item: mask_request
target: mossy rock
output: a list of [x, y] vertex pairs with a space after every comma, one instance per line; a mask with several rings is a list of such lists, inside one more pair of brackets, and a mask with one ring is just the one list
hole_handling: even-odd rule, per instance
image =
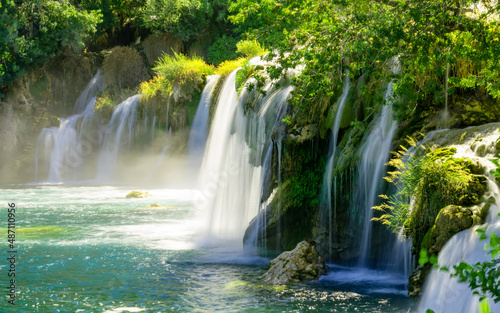
[[303, 241], [298, 243], [296, 247], [291, 251], [286, 251], [270, 262], [269, 269], [262, 277], [268, 284], [277, 285], [285, 285], [293, 283], [298, 283], [317, 279], [322, 275], [326, 275], [328, 268], [325, 264], [324, 260], [317, 250], [314, 242]]
[[126, 196], [126, 198], [147, 198], [151, 197], [151, 194], [147, 193], [149, 192], [139, 191], [130, 191]]
[[140, 54], [134, 48], [117, 46], [111, 50], [111, 51], [106, 57], [102, 66], [107, 87], [116, 86], [123, 88], [134, 88], [140, 83], [148, 79], [149, 75], [148, 70]]
[[469, 228], [475, 225], [483, 223], [487, 215], [490, 205], [488, 202], [480, 206], [470, 208], [454, 205], [447, 206], [441, 210], [436, 219], [434, 226], [431, 228], [428, 239], [428, 250], [430, 254], [438, 254], [447, 241], [455, 234], [461, 231]]
[[286, 140], [288, 144], [301, 144], [314, 138], [318, 132], [317, 125], [310, 124], [301, 127], [297, 125], [294, 126], [294, 127], [289, 133]]

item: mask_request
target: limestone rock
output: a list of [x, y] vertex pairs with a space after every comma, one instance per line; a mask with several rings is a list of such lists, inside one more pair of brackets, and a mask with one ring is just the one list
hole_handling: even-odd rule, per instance
[[461, 231], [469, 228], [475, 225], [483, 223], [487, 215], [490, 205], [488, 202], [481, 205], [469, 208], [455, 205], [450, 205], [442, 209], [436, 219], [435, 224], [430, 231], [429, 242], [429, 254], [438, 254], [446, 242], [455, 234]]
[[287, 143], [292, 144], [301, 144], [305, 142], [313, 139], [316, 134], [317, 134], [318, 130], [316, 125], [309, 124], [301, 127], [295, 125], [287, 137]]
[[139, 191], [138, 191], [132, 191], [126, 195], [126, 198], [147, 198], [152, 196], [147, 192]]
[[299, 283], [305, 281], [317, 279], [322, 275], [326, 274], [328, 267], [325, 265], [323, 257], [318, 253], [315, 242], [303, 241], [298, 243], [296, 247], [291, 251], [286, 251], [270, 262], [269, 269], [262, 277], [267, 283], [275, 285], [284, 285], [292, 283]]

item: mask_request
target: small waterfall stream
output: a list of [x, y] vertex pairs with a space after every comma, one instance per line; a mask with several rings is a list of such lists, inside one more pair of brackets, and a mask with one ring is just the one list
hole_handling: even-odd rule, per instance
[[212, 75], [207, 77], [207, 82], [202, 93], [195, 116], [193, 120], [188, 143], [188, 161], [191, 163], [189, 167], [195, 168], [196, 172], [203, 156], [203, 154], [208, 134], [208, 125], [210, 105], [213, 95], [214, 89], [219, 79], [219, 75]]
[[358, 185], [357, 189], [358, 193], [357, 200], [359, 208], [365, 212], [358, 266], [365, 267], [369, 266], [370, 247], [370, 243], [372, 231], [372, 224], [373, 210], [371, 209], [374, 205], [380, 192], [380, 187], [386, 172], [386, 168], [385, 164], [388, 160], [393, 137], [398, 123], [393, 118], [392, 106], [390, 102], [392, 95], [392, 82], [388, 85], [385, 99], [388, 104], [383, 107], [381, 115], [378, 118], [367, 139], [360, 149], [362, 155], [358, 169]]
[[[338, 106], [332, 129], [329, 151], [329, 156], [323, 179], [320, 197], [320, 206], [321, 210], [320, 215], [320, 225], [325, 226], [328, 233], [328, 253], [330, 254], [332, 250], [333, 236], [332, 223], [336, 224], [335, 218], [336, 208], [332, 208], [332, 199], [331, 195], [332, 191], [332, 173], [337, 145], [341, 119], [349, 92], [351, 86], [349, 76], [347, 71], [344, 80], [343, 92], [338, 100]], [[334, 217], [332, 220], [332, 209]], [[335, 177], [334, 181], [336, 181]]]
[[94, 98], [95, 98], [98, 93], [104, 90], [105, 84], [103, 75], [102, 70], [98, 69], [97, 73], [95, 75], [87, 85], [83, 92], [80, 95], [76, 101], [75, 105], [73, 110], [74, 114], [78, 114], [84, 111], [88, 107], [88, 103]]
[[106, 128], [103, 142], [103, 146], [100, 152], [97, 169], [97, 178], [100, 180], [108, 180], [113, 179], [121, 146], [123, 145], [122, 138], [125, 134], [125, 142], [128, 147], [132, 142], [137, 105], [139, 104], [140, 95], [134, 95], [121, 103], [116, 107], [109, 123]]

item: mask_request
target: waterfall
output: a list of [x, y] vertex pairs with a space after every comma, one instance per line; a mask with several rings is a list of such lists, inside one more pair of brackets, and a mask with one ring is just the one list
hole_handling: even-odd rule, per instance
[[95, 97], [96, 97], [99, 92], [103, 91], [105, 87], [104, 78], [101, 70], [99, 68], [95, 75], [87, 85], [83, 92], [80, 95], [76, 101], [73, 110], [76, 115], [84, 111], [90, 101]]
[[338, 101], [338, 106], [334, 122], [332, 126], [332, 132], [330, 142], [328, 162], [324, 174], [320, 197], [321, 201], [320, 206], [321, 210], [320, 217], [320, 225], [325, 226], [327, 225], [328, 239], [328, 254], [331, 254], [332, 248], [332, 222], [335, 223], [335, 220], [332, 221], [332, 200], [331, 196], [332, 188], [332, 179], [333, 161], [334, 161], [340, 127], [340, 123], [351, 84], [350, 83], [348, 72], [347, 71], [344, 80], [343, 92]]
[[[282, 119], [286, 113], [286, 101], [293, 87], [274, 89], [270, 83], [265, 88], [266, 96], [262, 96], [259, 92], [243, 90], [239, 98], [235, 88], [236, 70], [229, 75], [224, 82], [208, 138], [201, 169], [199, 183], [200, 195], [195, 201], [196, 205], [202, 208], [206, 215], [202, 217], [206, 222], [205, 236], [210, 240], [225, 239], [241, 239], [249, 223], [259, 212], [263, 201], [262, 196], [263, 177], [269, 170], [273, 143], [272, 138], [276, 133], [279, 139], [284, 130]], [[250, 103], [256, 110], [245, 114], [244, 106]]]
[[440, 117], [440, 121], [438, 124], [438, 128], [442, 128], [445, 129], [450, 127], [450, 115], [448, 107], [448, 82], [450, 69], [450, 65], [448, 62], [446, 66], [445, 79], [444, 93], [445, 103], [445, 107], [443, 111], [441, 112]]
[[78, 170], [83, 163], [84, 157], [91, 153], [93, 141], [83, 140], [82, 131], [87, 128], [93, 117], [93, 108], [95, 101], [95, 96], [88, 103], [85, 109], [82, 113], [73, 115], [67, 118], [61, 118], [61, 123], [59, 127], [46, 128], [42, 130], [37, 139], [36, 145], [35, 164], [35, 168], [37, 179], [40, 168], [39, 163], [40, 156], [39, 153], [42, 145], [46, 155], [50, 150], [50, 158], [44, 157], [45, 160], [49, 159], [48, 168], [48, 182], [60, 182], [64, 180], [74, 180], [78, 179]]
[[[477, 229], [487, 227], [487, 236], [490, 237], [491, 233], [500, 234], [500, 221], [498, 217], [500, 200], [500, 191], [497, 183], [490, 173], [495, 167], [490, 160], [495, 158], [494, 149], [489, 148], [494, 147], [500, 135], [498, 128], [499, 124], [497, 123], [453, 131], [437, 131], [429, 133], [426, 138], [432, 138], [432, 143], [442, 147], [449, 146], [457, 148], [457, 152], [454, 157], [465, 157], [480, 162], [485, 168], [485, 174], [488, 179], [488, 188], [490, 194], [496, 202], [491, 204], [485, 224], [467, 229], [456, 234], [447, 242], [438, 255], [438, 264], [449, 268], [450, 272], [444, 272], [437, 270], [431, 270], [423, 289], [423, 293], [418, 304], [417, 312], [425, 312], [428, 308], [437, 312], [446, 312], [461, 313], [478, 312], [479, 297], [473, 294], [469, 287], [467, 282], [458, 282], [458, 278], [451, 278], [450, 274], [454, 265], [464, 262], [472, 264], [491, 260], [491, 255], [487, 254], [485, 246], [489, 241], [480, 241]], [[486, 155], [471, 148], [476, 138], [481, 138], [479, 146], [488, 147]], [[500, 303], [495, 304], [490, 298], [489, 303], [491, 312], [500, 312]], [[461, 144], [456, 146], [456, 135], [463, 134], [467, 137], [460, 140]]]
[[188, 144], [188, 159], [192, 167], [197, 169], [199, 166], [200, 160], [203, 154], [208, 133], [208, 128], [207, 130], [209, 115], [210, 103], [212, 99], [214, 89], [219, 78], [219, 75], [212, 75], [207, 77], [207, 83], [202, 93], [195, 116], [192, 123]]
[[103, 142], [103, 146], [100, 152], [97, 169], [97, 177], [101, 180], [109, 180], [113, 178], [115, 173], [115, 169], [118, 161], [119, 153], [121, 147], [123, 143], [122, 137], [125, 135], [125, 142], [129, 147], [132, 142], [132, 138], [134, 129], [134, 124], [138, 102], [139, 104], [140, 95], [135, 95], [128, 98], [116, 107], [113, 113], [110, 121], [106, 128]]
[[362, 234], [358, 266], [365, 267], [369, 265], [370, 248], [370, 244], [372, 229], [372, 224], [373, 210], [371, 209], [375, 204], [380, 193], [380, 189], [386, 170], [385, 164], [388, 160], [392, 141], [398, 123], [393, 118], [392, 102], [393, 88], [393, 84], [391, 81], [387, 88], [385, 100], [388, 104], [383, 106], [381, 115], [376, 119], [375, 124], [360, 149], [362, 156], [358, 168], [357, 191], [357, 206], [365, 212]]

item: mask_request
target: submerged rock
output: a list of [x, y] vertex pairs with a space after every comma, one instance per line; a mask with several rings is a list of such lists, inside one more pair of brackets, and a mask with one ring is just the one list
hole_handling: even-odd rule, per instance
[[147, 198], [152, 196], [147, 192], [139, 191], [138, 191], [132, 191], [126, 195], [126, 198]]
[[307, 241], [303, 241], [298, 243], [296, 247], [291, 251], [286, 251], [270, 262], [269, 269], [262, 277], [267, 283], [275, 285], [284, 285], [292, 283], [298, 283], [311, 280], [318, 279], [321, 275], [325, 275], [328, 269], [323, 258], [316, 249], [316, 244], [313, 242]]

